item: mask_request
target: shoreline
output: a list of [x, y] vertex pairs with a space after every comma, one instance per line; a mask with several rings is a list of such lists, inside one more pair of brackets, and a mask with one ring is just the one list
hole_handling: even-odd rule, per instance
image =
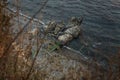
[[[58, 52], [60, 54], [68, 57], [72, 59], [75, 59], [76, 58], [77, 61], [82, 61], [82, 62], [86, 62], [87, 64], [88, 62], [90, 63], [89, 61], [88, 58], [83, 55], [82, 53], [79, 52], [79, 51], [73, 49], [67, 46], [63, 46], [62, 50], [63, 49], [62, 52]], [[31, 17], [24, 14], [23, 13], [19, 13], [20, 16], [19, 17], [20, 17], [20, 19], [23, 19], [23, 20], [20, 20], [20, 22], [21, 22], [25, 24], [25, 22], [22, 21], [24, 20], [25, 17], [27, 19], [27, 21], [29, 21], [29, 19], [31, 19]], [[40, 20], [35, 18], [33, 18], [33, 24], [34, 22], [36, 23], [37, 22], [43, 25], [43, 26], [45, 26], [45, 23], [42, 21]], [[6, 8], [9, 9], [9, 11], [13, 12], [13, 13], [16, 13], [16, 10], [13, 10], [14, 9]], [[67, 54], [66, 52], [70, 52]], [[15, 20], [18, 20], [15, 18]], [[69, 54], [69, 56], [67, 56]], [[17, 23], [17, 21], [16, 22]], [[64, 52], [64, 51], [66, 51]], [[65, 53], [63, 54], [63, 53]], [[78, 56], [80, 56], [78, 57]]]

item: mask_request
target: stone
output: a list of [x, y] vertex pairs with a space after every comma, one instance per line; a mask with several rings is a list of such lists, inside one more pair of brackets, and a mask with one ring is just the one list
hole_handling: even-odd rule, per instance
[[64, 25], [62, 24], [57, 24], [54, 30], [54, 34], [56, 35], [60, 33], [58, 32], [61, 32], [64, 27]]
[[81, 30], [80, 30], [79, 26], [75, 26], [75, 27], [68, 28], [65, 32], [66, 34], [70, 34], [75, 38], [79, 36], [77, 35], [79, 35]]
[[54, 31], [55, 36], [56, 35], [60, 32], [61, 28], [60, 27], [56, 27]]
[[56, 26], [57, 23], [54, 21], [52, 21], [48, 23], [49, 24], [44, 27], [46, 29], [43, 29], [47, 32], [50, 32], [54, 30]]
[[63, 44], [65, 44], [73, 39], [72, 35], [68, 34], [62, 34], [64, 35], [60, 35], [58, 38], [59, 41]]
[[75, 25], [79, 25], [80, 26], [83, 20], [83, 17], [75, 18], [77, 17], [72, 17], [70, 21], [71, 24]]
[[56, 40], [56, 39], [62, 43], [60, 44], [65, 44], [70, 41], [74, 38], [78, 37], [80, 33], [81, 29], [80, 31], [80, 25], [78, 24], [81, 24], [82, 19], [81, 19], [74, 17], [71, 19], [71, 25], [70, 25], [67, 27], [68, 26], [64, 27], [66, 26], [62, 23], [58, 23], [54, 21], [49, 22], [48, 25], [45, 26], [45, 32], [49, 34], [47, 35], [50, 36]]

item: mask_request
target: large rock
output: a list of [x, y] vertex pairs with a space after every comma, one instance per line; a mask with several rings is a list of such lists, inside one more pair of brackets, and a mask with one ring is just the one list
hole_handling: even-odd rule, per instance
[[58, 40], [63, 44], [65, 44], [73, 39], [72, 35], [68, 34], [64, 34], [60, 36], [59, 35]]
[[75, 17], [71, 19], [71, 25], [67, 27], [67, 25], [65, 28], [65, 25], [61, 23], [62, 24], [58, 23], [57, 23], [54, 21], [48, 22], [50, 23], [46, 26], [45, 27], [45, 33], [46, 31], [49, 35], [50, 36], [58, 40], [63, 44], [65, 44], [70, 41], [74, 38], [78, 37], [80, 33], [81, 29], [80, 31], [80, 25], [82, 21], [82, 19], [76, 18]]
[[78, 35], [79, 35], [81, 30], [80, 30], [79, 26], [75, 26], [75, 27], [68, 28], [65, 32], [66, 34], [70, 34], [74, 37], [78, 37]]

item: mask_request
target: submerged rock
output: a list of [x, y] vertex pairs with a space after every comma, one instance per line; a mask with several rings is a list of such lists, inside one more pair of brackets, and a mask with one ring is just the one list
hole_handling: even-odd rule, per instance
[[73, 36], [70, 34], [66, 34], [59, 36], [58, 39], [62, 44], [65, 44], [73, 39]]

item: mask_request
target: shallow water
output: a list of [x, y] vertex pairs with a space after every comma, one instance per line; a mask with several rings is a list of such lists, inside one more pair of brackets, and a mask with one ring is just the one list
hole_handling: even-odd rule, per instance
[[[49, 0], [45, 8], [40, 15], [37, 16], [37, 18], [43, 18], [41, 19], [45, 22], [51, 20], [55, 20], [59, 21], [64, 20], [66, 23], [70, 18], [70, 17], [74, 16], [78, 17], [82, 16], [84, 19], [82, 24], [83, 36], [85, 38], [76, 39], [69, 44], [69, 46], [75, 49], [80, 51], [84, 54], [90, 56], [95, 56], [96, 52], [97, 53], [101, 53], [106, 55], [116, 53], [120, 46], [120, 1], [118, 0]], [[23, 13], [31, 16], [32, 15], [41, 7], [41, 4], [43, 4], [43, 0], [20, 0], [20, 4], [21, 6], [20, 8]], [[10, 6], [12, 7], [13, 3], [14, 5], [14, 0], [10, 0]], [[83, 41], [89, 45], [87, 46], [83, 46], [84, 45], [82, 41]], [[81, 50], [82, 45], [83, 47]], [[95, 54], [93, 54], [94, 52]]]

